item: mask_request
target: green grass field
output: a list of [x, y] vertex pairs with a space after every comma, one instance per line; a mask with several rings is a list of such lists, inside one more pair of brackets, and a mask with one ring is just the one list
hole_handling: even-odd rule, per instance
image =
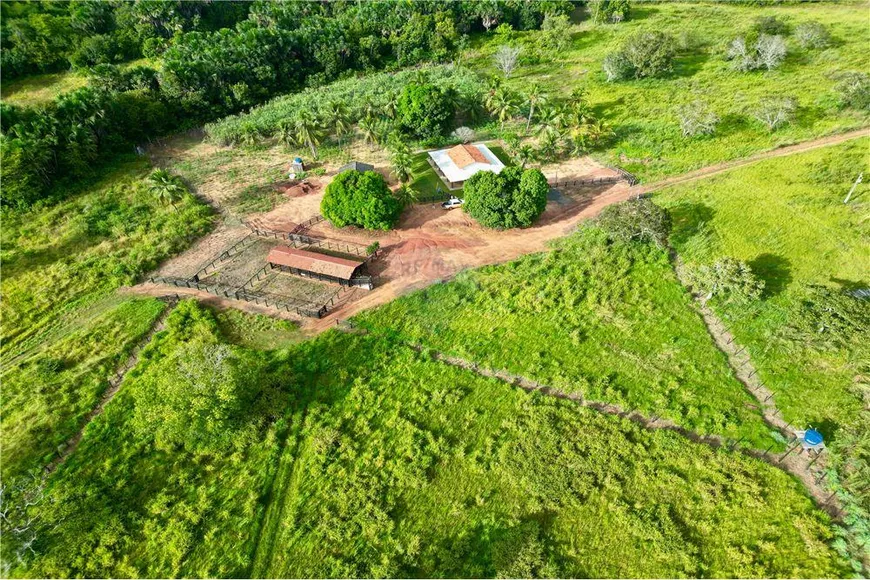
[[83, 87], [87, 84], [87, 78], [76, 72], [69, 71], [65, 72], [41, 74], [4, 82], [2, 84], [2, 92], [0, 98], [4, 103], [25, 106], [39, 106], [52, 101], [61, 94]]
[[4, 212], [2, 240], [2, 345], [4, 389], [2, 435], [4, 466], [8, 474], [45, 466], [61, 444], [77, 432], [83, 417], [92, 409], [107, 386], [108, 378], [163, 309], [159, 301], [125, 299], [114, 294], [119, 286], [131, 284], [165, 258], [183, 248], [210, 228], [210, 210], [189, 195], [178, 204], [176, 209], [156, 203], [142, 181], [149, 167], [143, 160], [120, 163], [112, 172], [69, 193], [67, 200], [26, 213]]
[[[426, 576], [801, 576], [838, 576], [846, 569], [828, 544], [832, 538], [827, 517], [814, 508], [797, 483], [780, 470], [738, 454], [694, 444], [674, 433], [645, 431], [634, 425], [437, 362], [385, 337], [340, 334], [334, 331], [286, 350], [268, 352], [232, 347], [233, 356], [244, 370], [238, 393], [251, 400], [235, 423], [239, 436], [227, 452], [195, 453], [184, 442], [167, 448], [159, 437], [174, 417], [144, 430], [139, 407], [152, 407], [155, 392], [167, 397], [180, 393], [173, 385], [190, 347], [218, 344], [220, 325], [209, 311], [189, 301], [180, 304], [115, 399], [88, 430], [79, 449], [49, 482], [50, 503], [39, 513], [47, 529], [27, 576]], [[184, 426], [187, 438], [198, 431]], [[190, 420], [201, 424], [196, 410]]]
[[[867, 153], [870, 139], [864, 138], [798, 155], [768, 160], [689, 185], [671, 187], [656, 194], [655, 200], [672, 211], [676, 225], [670, 241], [688, 264], [706, 264], [726, 255], [746, 261], [767, 284], [764, 298], [750, 306], [713, 305], [741, 344], [746, 346], [764, 384], [775, 393], [775, 401], [786, 419], [799, 427], [814, 426], [824, 433], [841, 483], [867, 517], [870, 496], [866, 476], [868, 467], [867, 434], [870, 430], [870, 415], [867, 411], [867, 363], [870, 357], [866, 336], [859, 331], [845, 344], [820, 345], [792, 329], [807, 284], [821, 284], [837, 289], [870, 287], [870, 234], [868, 186], [861, 184], [847, 206], [843, 202], [858, 173], [869, 169]], [[854, 525], [861, 527], [861, 516], [855, 516]]]
[[723, 355], [715, 347], [689, 297], [673, 273], [665, 251], [636, 245], [609, 245], [602, 231], [590, 227], [558, 243], [553, 252], [528, 256], [514, 262], [463, 273], [454, 281], [403, 297], [379, 309], [359, 314], [359, 321], [366, 327], [398, 335], [401, 339], [474, 361], [490, 368], [509, 370], [568, 392], [579, 392], [591, 399], [615, 403], [650, 415], [659, 414], [698, 431], [746, 438], [756, 446], [768, 443], [768, 433], [749, 396], [733, 377]]
[[672, 187], [656, 194], [655, 200], [671, 210], [675, 218], [675, 230], [670, 241], [688, 264], [710, 263], [720, 256], [731, 256], [748, 262], [768, 286], [764, 300], [748, 309], [718, 307], [741, 342], [746, 343], [766, 383], [777, 393], [777, 403], [789, 419], [819, 424], [829, 419], [838, 423], [856, 415], [861, 403], [847, 388], [859, 370], [860, 361], [841, 352], [814, 352], [781, 336], [789, 312], [803, 285], [814, 283], [835, 286], [868, 285], [870, 268], [870, 224], [867, 219], [869, 203], [867, 184], [860, 185], [848, 206], [842, 203], [858, 172], [870, 169], [867, 156], [869, 139], [859, 139], [848, 143], [793, 156], [769, 160], [688, 185]]
[[[525, 58], [505, 84], [521, 93], [537, 82], [552, 97], [565, 97], [576, 87], [587, 87], [594, 111], [615, 129], [615, 137], [594, 155], [621, 166], [648, 181], [751, 154], [766, 149], [868, 124], [868, 112], [838, 109], [834, 89], [838, 71], [867, 71], [866, 50], [866, 4], [858, 2], [756, 7], [718, 3], [652, 3], [634, 6], [630, 20], [617, 25], [595, 25], [587, 21], [575, 26], [569, 49], [556, 55], [545, 52], [537, 63], [528, 59], [536, 53], [539, 37], [533, 32], [514, 32]], [[730, 70], [730, 64], [723, 57], [731, 40], [750, 28], [757, 17], [770, 15], [784, 18], [793, 26], [809, 20], [821, 22], [830, 30], [835, 42], [829, 49], [810, 51], [802, 49], [792, 37], [787, 38], [789, 53], [782, 68], [767, 72], [742, 73]], [[603, 58], [637, 30], [656, 29], [673, 34], [683, 46], [673, 73], [667, 78], [608, 83], [601, 67]], [[686, 139], [681, 136], [676, 107], [698, 99], [708, 102], [722, 120], [714, 136]], [[763, 96], [792, 96], [800, 102], [795, 122], [771, 134], [749, 115], [751, 110]], [[481, 73], [496, 75], [492, 56], [504, 41], [493, 35], [476, 37], [463, 63]]]
[[[693, 576], [740, 576], [836, 574], [841, 565], [824, 545], [825, 525], [793, 480], [771, 467], [691, 443], [671, 434], [645, 432], [626, 422], [579, 409], [572, 404], [525, 393], [506, 384], [436, 362], [388, 340], [330, 333], [301, 347], [299, 364], [309, 367], [304, 386], [312, 395], [298, 441], [285, 447], [287, 470], [273, 491], [273, 526], [260, 536], [256, 576], [384, 577]], [[713, 498], [732, 497], [726, 505]]]

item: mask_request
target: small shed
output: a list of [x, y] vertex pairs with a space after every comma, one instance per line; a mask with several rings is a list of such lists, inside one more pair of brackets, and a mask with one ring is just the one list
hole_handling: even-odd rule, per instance
[[350, 282], [359, 272], [360, 267], [364, 265], [365, 261], [343, 258], [294, 248], [287, 246], [276, 246], [270, 252], [266, 261], [274, 268], [296, 275], [339, 284], [344, 286], [357, 285]]
[[357, 161], [352, 161], [338, 169], [338, 173], [341, 173], [345, 171], [351, 170], [360, 171], [358, 172], [372, 171], [375, 169], [373, 165]]

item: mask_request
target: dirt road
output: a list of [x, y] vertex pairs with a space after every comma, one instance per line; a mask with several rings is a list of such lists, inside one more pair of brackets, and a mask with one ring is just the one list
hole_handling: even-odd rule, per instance
[[649, 193], [670, 186], [705, 178], [739, 167], [755, 163], [762, 160], [796, 154], [840, 143], [862, 137], [870, 136], [870, 129], [864, 128], [857, 130], [803, 142], [763, 152], [744, 158], [712, 165], [687, 173], [669, 178], [647, 185], [641, 185], [634, 188], [640, 193]]

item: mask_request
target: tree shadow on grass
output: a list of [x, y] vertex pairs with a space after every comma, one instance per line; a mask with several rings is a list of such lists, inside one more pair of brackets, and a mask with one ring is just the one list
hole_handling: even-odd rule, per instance
[[705, 204], [687, 201], [683, 201], [668, 209], [673, 222], [673, 228], [670, 237], [671, 243], [678, 248], [685, 244], [692, 238], [699, 235], [706, 236], [709, 231], [705, 225], [712, 220], [715, 214], [714, 210]]
[[696, 52], [689, 55], [679, 57], [675, 59], [675, 66], [670, 78], [687, 78], [693, 76], [701, 70], [710, 57], [710, 54], [706, 52]]
[[768, 253], [758, 255], [753, 261], [749, 262], [749, 266], [756, 275], [765, 282], [764, 293], [765, 297], [771, 297], [777, 295], [783, 291], [792, 281], [791, 268], [791, 264], [789, 260], [779, 255]]

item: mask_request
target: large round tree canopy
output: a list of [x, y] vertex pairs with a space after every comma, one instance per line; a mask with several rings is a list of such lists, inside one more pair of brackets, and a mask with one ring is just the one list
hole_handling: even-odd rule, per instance
[[336, 227], [357, 226], [367, 229], [388, 230], [394, 225], [401, 211], [401, 204], [392, 194], [382, 176], [374, 171], [359, 172], [351, 170], [340, 173], [327, 187], [321, 203], [321, 214]]
[[522, 170], [518, 167], [507, 167], [498, 174], [488, 171], [481, 171], [467, 180], [464, 185], [465, 211], [484, 226], [499, 229], [507, 229], [517, 227], [526, 227], [532, 224], [545, 209], [549, 187], [545, 176], [537, 169]]

